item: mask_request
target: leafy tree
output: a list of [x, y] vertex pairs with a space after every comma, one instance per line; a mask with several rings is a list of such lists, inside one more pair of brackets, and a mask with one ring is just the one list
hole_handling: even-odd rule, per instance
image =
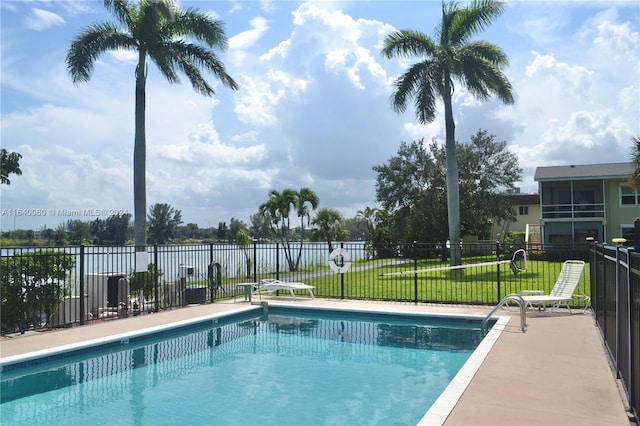
[[631, 138], [632, 145], [631, 150], [631, 160], [634, 165], [634, 171], [630, 179], [630, 184], [635, 190], [640, 190], [640, 136], [636, 136]]
[[18, 229], [11, 231], [2, 231], [2, 239], [10, 239], [17, 240], [17, 242], [5, 243], [6, 246], [11, 245], [22, 245], [21, 241], [26, 241], [28, 245], [32, 244], [35, 236], [35, 232], [33, 230]]
[[2, 148], [0, 151], [0, 184], [10, 185], [9, 175], [14, 174], [18, 176], [23, 174], [19, 165], [19, 161], [22, 157], [22, 155], [16, 152], [8, 153], [6, 149]]
[[[373, 167], [377, 173], [376, 190], [378, 201], [391, 212], [394, 232], [401, 241], [430, 241], [444, 243], [447, 239], [446, 223], [447, 219], [447, 201], [444, 196], [446, 185], [446, 148], [441, 146], [434, 140], [427, 150], [422, 140], [410, 144], [402, 143], [397, 156], [391, 158], [387, 165]], [[461, 202], [465, 207], [461, 217], [462, 235], [472, 235], [486, 236], [490, 234], [491, 219], [513, 220], [513, 210], [503, 193], [505, 188], [513, 188], [515, 183], [521, 179], [522, 171], [514, 154], [508, 151], [506, 142], [497, 142], [493, 136], [480, 129], [471, 139], [469, 143], [455, 145], [460, 171]]]
[[181, 9], [175, 6], [173, 0], [103, 0], [104, 7], [115, 16], [120, 26], [109, 22], [97, 23], [86, 28], [74, 38], [66, 58], [67, 69], [74, 83], [89, 82], [96, 61], [101, 54], [110, 50], [125, 50], [137, 53], [138, 59], [135, 71], [135, 130], [134, 153], [134, 187], [135, 243], [139, 250], [146, 244], [146, 145], [145, 124], [147, 59], [155, 63], [161, 74], [171, 83], [180, 83], [178, 71], [182, 71], [187, 77], [195, 91], [206, 96], [214, 96], [214, 89], [205, 79], [201, 71], [203, 69], [214, 76], [226, 86], [234, 90], [238, 88], [237, 83], [227, 73], [223, 64], [214, 52], [216, 48], [224, 51], [227, 47], [227, 39], [222, 22], [193, 8]]
[[219, 241], [225, 241], [227, 240], [228, 228], [226, 222], [219, 222], [217, 231], [216, 236]]
[[182, 227], [181, 228], [181, 232], [184, 237], [190, 239], [198, 239], [202, 238], [202, 231], [198, 226], [197, 224], [193, 223], [189, 223]]
[[348, 218], [344, 220], [344, 225], [345, 229], [349, 236], [348, 239], [355, 241], [366, 241], [367, 237], [367, 230], [366, 226], [363, 221], [357, 217]]
[[3, 329], [12, 331], [17, 328], [24, 332], [26, 326], [33, 325], [38, 327], [42, 324], [40, 314], [45, 314], [45, 324], [49, 326], [51, 317], [64, 295], [63, 283], [67, 275], [75, 266], [75, 260], [74, 256], [63, 251], [49, 250], [38, 250], [33, 252], [20, 253], [10, 257], [3, 257], [0, 261], [0, 279], [2, 287], [2, 299], [1, 320]]
[[[307, 204], [313, 209], [317, 207], [319, 200], [315, 193], [307, 188], [303, 188], [298, 192], [292, 189], [286, 189], [279, 193], [276, 189], [269, 191], [269, 200], [259, 206], [259, 214], [264, 218], [270, 220], [273, 232], [282, 241], [286, 259], [288, 263], [290, 271], [296, 271], [298, 267], [302, 252], [302, 247], [304, 236], [304, 219], [307, 218], [307, 223], [310, 218], [310, 214]], [[290, 217], [294, 211], [301, 220], [300, 235], [300, 245], [296, 260], [293, 260], [291, 240], [292, 242], [293, 233], [291, 228]]]
[[391, 229], [391, 216], [386, 209], [371, 208], [367, 206], [364, 210], [358, 210], [356, 218], [365, 223], [367, 230], [367, 234], [365, 248], [367, 255], [367, 260], [374, 258], [392, 257], [394, 252], [394, 240], [396, 239]]
[[69, 237], [66, 231], [65, 226], [64, 224], [59, 224], [55, 231], [54, 236], [54, 241], [57, 246], [62, 246], [67, 245], [69, 241]]
[[344, 240], [348, 238], [348, 233], [345, 228], [344, 224], [344, 220], [340, 212], [334, 209], [323, 208], [317, 211], [315, 216], [311, 223], [317, 227], [312, 234], [314, 240], [319, 241], [327, 241], [329, 253], [333, 252], [333, 241]]
[[[476, 0], [464, 7], [455, 2], [442, 3], [442, 20], [433, 38], [414, 30], [402, 30], [387, 36], [381, 53], [389, 59], [395, 56], [410, 58], [419, 57], [420, 61], [410, 66], [395, 82], [395, 91], [392, 97], [392, 106], [395, 111], [401, 113], [406, 110], [409, 98], [414, 98], [417, 120], [424, 125], [435, 120], [437, 98], [442, 99], [444, 106], [447, 160], [446, 174], [447, 188], [447, 204], [449, 223], [449, 238], [453, 243], [460, 240], [460, 194], [458, 184], [458, 166], [456, 161], [455, 128], [452, 107], [455, 79], [473, 95], [484, 101], [495, 95], [508, 105], [514, 101], [510, 83], [501, 69], [508, 65], [508, 57], [499, 47], [483, 41], [470, 41], [472, 36], [486, 27], [503, 12], [505, 5], [501, 2], [486, 0]], [[452, 244], [451, 266], [461, 263], [461, 253], [457, 244]]]
[[230, 237], [230, 241], [232, 235], [234, 239], [235, 238], [240, 230], [244, 230], [246, 232], [248, 228], [246, 224], [240, 220], [236, 219], [232, 217], [230, 221], [229, 227], [229, 231], [228, 233]]
[[78, 220], [68, 220], [66, 223], [64, 228], [68, 235], [70, 241], [75, 244], [81, 244], [86, 240], [90, 239], [91, 235], [91, 231], [89, 222]]
[[251, 224], [250, 229], [250, 234], [259, 239], [267, 239], [271, 238], [272, 234], [271, 225], [270, 227], [271, 219], [268, 214], [264, 215], [258, 213], [250, 216], [250, 220]]
[[132, 216], [128, 213], [124, 214], [109, 216], [106, 221], [106, 231], [109, 238], [109, 244], [118, 245], [124, 245], [129, 238], [131, 232], [130, 221]]
[[235, 239], [235, 244], [241, 247], [245, 258], [246, 274], [246, 278], [252, 278], [252, 261], [251, 256], [249, 251], [249, 247], [251, 240], [245, 229], [239, 229], [236, 234]]
[[51, 243], [54, 240], [55, 236], [55, 230], [54, 230], [50, 228], [44, 228], [40, 233], [42, 238], [44, 238], [47, 244]]
[[131, 214], [127, 214], [117, 215], [113, 215], [104, 220], [103, 219], [97, 218], [89, 224], [90, 231], [93, 238], [94, 244], [101, 245], [124, 245], [127, 241], [130, 230], [130, 225]]
[[168, 204], [164, 203], [157, 203], [151, 206], [148, 218], [148, 223], [149, 227], [148, 231], [149, 237], [148, 242], [153, 243], [163, 244], [168, 242], [175, 237], [178, 227], [182, 222], [181, 211], [175, 209]]

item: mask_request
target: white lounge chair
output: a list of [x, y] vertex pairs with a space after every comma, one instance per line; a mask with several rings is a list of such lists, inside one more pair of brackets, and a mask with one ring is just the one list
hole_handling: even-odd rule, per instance
[[533, 305], [543, 308], [548, 305], [552, 305], [552, 311], [561, 306], [566, 306], [571, 313], [568, 302], [574, 299], [581, 299], [586, 302], [584, 313], [590, 305], [590, 297], [584, 294], [578, 285], [581, 279], [584, 270], [585, 262], [577, 260], [568, 260], [563, 263], [562, 268], [555, 284], [549, 295], [545, 295], [543, 290], [523, 290], [520, 294], [525, 302], [526, 306], [533, 309]]
[[296, 298], [294, 290], [307, 290], [309, 293], [312, 299], [315, 298], [312, 289], [315, 287], [313, 286], [298, 282], [288, 282], [275, 279], [262, 279], [255, 287], [254, 294], [262, 295], [262, 293], [267, 293], [271, 294], [279, 290], [288, 290], [295, 301]]

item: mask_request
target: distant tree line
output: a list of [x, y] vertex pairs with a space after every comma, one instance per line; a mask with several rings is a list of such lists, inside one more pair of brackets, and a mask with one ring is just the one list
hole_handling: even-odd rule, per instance
[[[235, 243], [244, 247], [252, 241], [276, 241], [281, 242], [290, 271], [297, 270], [304, 241], [326, 242], [328, 251], [333, 251], [335, 241], [359, 240], [367, 242], [371, 257], [394, 256], [396, 244], [416, 241], [445, 244], [449, 236], [448, 228], [446, 170], [446, 147], [434, 140], [427, 146], [423, 140], [410, 142], [402, 142], [396, 155], [390, 158], [386, 164], [373, 166], [376, 175], [376, 197], [380, 207], [365, 207], [352, 218], [345, 219], [337, 209], [320, 208], [320, 199], [311, 188], [274, 190], [269, 191], [266, 201], [259, 205], [257, 213], [250, 216], [250, 224], [232, 217], [229, 222], [222, 221], [215, 227], [201, 228], [195, 223], [183, 224], [181, 211], [165, 203], [151, 205], [147, 218], [147, 244], [218, 242]], [[498, 140], [484, 130], [480, 130], [465, 143], [456, 142], [456, 154], [458, 165], [461, 209], [460, 226], [462, 235], [475, 235], [482, 239], [489, 238], [492, 220], [511, 221], [515, 219], [513, 210], [504, 194], [521, 180], [522, 170], [515, 155], [507, 149], [506, 142]], [[71, 244], [121, 245], [131, 242], [133, 234], [130, 213], [91, 221], [69, 220], [54, 229], [46, 228], [40, 231], [18, 230], [3, 233], [3, 243], [11, 246], [10, 240], [60, 245]]]

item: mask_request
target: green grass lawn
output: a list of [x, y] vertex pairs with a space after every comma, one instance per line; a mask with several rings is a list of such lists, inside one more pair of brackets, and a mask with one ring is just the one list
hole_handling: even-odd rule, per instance
[[[470, 303], [495, 304], [504, 296], [511, 293], [518, 293], [522, 290], [541, 290], [548, 293], [554, 285], [562, 266], [562, 262], [536, 261], [529, 261], [526, 270], [515, 275], [508, 264], [488, 264], [456, 270], [423, 271], [421, 270], [445, 267], [449, 265], [437, 259], [430, 259], [401, 263], [396, 262], [382, 267], [385, 262], [377, 259], [370, 269], [349, 271], [340, 279], [339, 275], [331, 274], [305, 279], [304, 283], [316, 286], [315, 293], [321, 297], [343, 297], [351, 299], [403, 300], [428, 302]], [[587, 263], [579, 286], [585, 294], [590, 295], [590, 271]], [[491, 263], [494, 259], [476, 257], [463, 259], [464, 264]], [[281, 279], [289, 279], [286, 275], [295, 278], [294, 274], [281, 274]], [[576, 308], [585, 304], [576, 301]], [[363, 262], [353, 266], [367, 265]], [[422, 272], [414, 273], [417, 269]]]

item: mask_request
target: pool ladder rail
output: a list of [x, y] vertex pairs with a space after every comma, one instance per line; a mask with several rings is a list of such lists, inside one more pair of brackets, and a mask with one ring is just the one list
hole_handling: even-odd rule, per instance
[[521, 328], [522, 332], [526, 332], [527, 325], [526, 322], [526, 304], [523, 298], [517, 294], [513, 293], [505, 296], [491, 311], [485, 318], [482, 323], [482, 331], [484, 337], [488, 332], [487, 325], [490, 318], [496, 311], [508, 302], [514, 301], [519, 305], [520, 311], [520, 316]]

